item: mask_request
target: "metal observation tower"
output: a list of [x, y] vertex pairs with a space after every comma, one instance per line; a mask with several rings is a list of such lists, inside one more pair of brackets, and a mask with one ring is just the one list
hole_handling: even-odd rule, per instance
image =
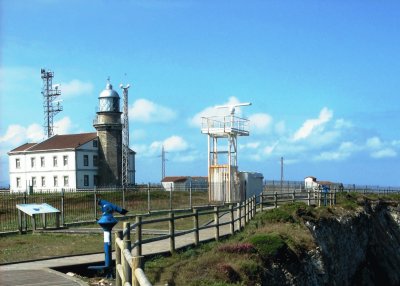
[[[223, 116], [202, 117], [202, 123], [201, 132], [208, 135], [208, 171], [209, 193], [209, 202], [239, 202], [241, 198], [240, 193], [240, 182], [237, 161], [237, 136], [249, 136], [248, 124], [249, 120], [235, 116], [235, 108], [241, 106], [248, 106], [252, 103], [240, 103], [236, 104], [223, 106], [218, 106], [215, 108], [225, 108], [229, 110], [229, 115]], [[223, 142], [226, 144], [221, 144]]]

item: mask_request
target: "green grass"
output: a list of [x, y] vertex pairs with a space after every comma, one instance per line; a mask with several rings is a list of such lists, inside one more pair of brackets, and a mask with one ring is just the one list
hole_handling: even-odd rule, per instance
[[57, 256], [63, 256], [101, 252], [103, 251], [103, 234], [71, 234], [37, 233], [29, 233], [24, 235], [13, 235], [5, 236], [0, 238], [0, 263], [8, 263], [28, 260], [49, 258]]
[[[61, 193], [36, 194], [29, 195], [25, 197], [23, 194], [12, 194], [2, 193], [0, 196], [0, 231], [14, 231], [18, 229], [18, 212], [16, 208], [16, 204], [29, 203], [47, 203], [60, 210], [62, 197]], [[95, 202], [95, 197], [93, 192], [78, 192], [74, 193], [64, 193], [64, 222], [67, 224], [75, 222], [89, 221], [93, 221], [101, 216], [101, 209]], [[142, 214], [148, 212], [148, 193], [144, 190], [139, 191], [127, 191], [125, 194], [125, 208], [130, 212], [127, 214]], [[152, 190], [150, 193], [150, 210], [165, 210], [170, 208], [170, 193], [162, 190]], [[176, 209], [185, 208], [189, 208], [189, 191], [176, 191], [172, 193], [172, 208]], [[118, 205], [122, 205], [122, 192], [119, 190], [111, 192], [96, 192], [97, 198], [108, 200]], [[208, 204], [208, 193], [203, 191], [192, 192], [192, 205], [204, 205]], [[48, 215], [48, 225], [55, 225], [55, 215]], [[28, 217], [27, 224], [29, 229], [31, 229], [31, 221]], [[38, 222], [40, 228], [40, 219]]]

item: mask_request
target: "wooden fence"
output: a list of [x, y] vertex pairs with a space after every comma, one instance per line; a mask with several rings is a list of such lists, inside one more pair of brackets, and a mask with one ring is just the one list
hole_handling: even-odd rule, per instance
[[[145, 216], [138, 215], [134, 224], [124, 223], [124, 229], [116, 234], [115, 244], [116, 254], [116, 286], [139, 285], [151, 285], [143, 271], [143, 254], [142, 245], [164, 240], [169, 240], [169, 252], [173, 254], [176, 250], [176, 237], [193, 233], [193, 245], [197, 246], [200, 242], [199, 235], [201, 230], [214, 229], [214, 240], [219, 241], [221, 237], [221, 227], [229, 225], [229, 230], [227, 235], [231, 235], [240, 230], [253, 219], [257, 211], [263, 211], [268, 208], [277, 208], [279, 204], [288, 202], [303, 201], [309, 205], [314, 204], [319, 206], [324, 205], [332, 205], [336, 204], [336, 191], [325, 193], [319, 190], [283, 192], [281, 193], [275, 192], [271, 194], [265, 193], [258, 196], [254, 196], [241, 203], [221, 205], [210, 207], [201, 207], [193, 208], [191, 213], [180, 214], [172, 211], [168, 213], [168, 217], [144, 220]], [[168, 233], [155, 237], [143, 239], [143, 226], [152, 224], [163, 223], [168, 222]], [[175, 224], [176, 220], [191, 218], [193, 221], [193, 228], [182, 231], [177, 231]], [[212, 215], [213, 219], [210, 223], [200, 226], [199, 221], [199, 216], [209, 216]], [[130, 234], [132, 230], [135, 232], [134, 243], [131, 242]]]

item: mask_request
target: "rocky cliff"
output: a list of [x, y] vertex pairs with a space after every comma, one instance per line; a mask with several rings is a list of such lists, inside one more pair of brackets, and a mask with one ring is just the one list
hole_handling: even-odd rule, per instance
[[304, 218], [304, 222], [313, 235], [317, 247], [300, 256], [293, 253], [288, 248], [278, 259], [271, 262], [266, 280], [270, 284], [282, 285], [400, 285], [400, 218], [399, 207], [395, 207], [383, 202], [373, 203], [366, 202], [364, 206], [357, 211], [315, 220]]

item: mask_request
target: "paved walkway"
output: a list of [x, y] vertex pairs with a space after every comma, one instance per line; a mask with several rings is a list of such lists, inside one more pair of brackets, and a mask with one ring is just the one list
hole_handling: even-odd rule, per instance
[[[19, 263], [0, 266], [0, 285], [4, 286], [21, 285], [87, 285], [77, 279], [50, 269], [60, 267], [100, 262], [104, 261], [104, 254], [98, 254], [86, 255], [49, 259], [31, 262]], [[169, 252], [169, 239], [163, 240], [143, 245], [142, 250], [144, 256], [149, 255], [154, 255]], [[177, 249], [190, 245], [194, 243], [194, 234], [190, 233], [176, 238], [175, 244]], [[199, 235], [200, 241], [207, 241], [215, 238], [215, 228], [210, 228], [200, 231]], [[220, 226], [219, 234], [222, 236], [230, 234], [230, 225]], [[220, 218], [220, 223], [229, 221], [229, 214], [223, 214]], [[237, 230], [237, 222], [234, 229]]]

